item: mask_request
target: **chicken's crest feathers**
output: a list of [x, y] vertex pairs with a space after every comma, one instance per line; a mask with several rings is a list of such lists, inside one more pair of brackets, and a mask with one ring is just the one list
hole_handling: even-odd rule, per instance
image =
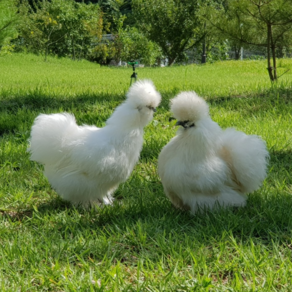
[[209, 108], [205, 100], [197, 95], [194, 91], [190, 91], [188, 92], [182, 92], [172, 99], [170, 104], [171, 110], [175, 118], [179, 121], [186, 121], [195, 122], [204, 118], [209, 117]]
[[127, 98], [124, 103], [117, 107], [115, 111], [112, 115], [107, 121], [107, 125], [117, 126], [121, 129], [143, 128], [152, 120], [155, 109], [159, 104], [161, 100], [161, 96], [159, 92], [157, 92], [151, 80], [142, 80], [134, 83], [130, 88], [127, 94]]
[[130, 88], [127, 94], [127, 100], [126, 102], [132, 105], [136, 108], [147, 106], [154, 108], [156, 108], [159, 104], [161, 100], [161, 96], [159, 92], [157, 92], [155, 87], [152, 81], [150, 80], [140, 80], [136, 82], [135, 82]]

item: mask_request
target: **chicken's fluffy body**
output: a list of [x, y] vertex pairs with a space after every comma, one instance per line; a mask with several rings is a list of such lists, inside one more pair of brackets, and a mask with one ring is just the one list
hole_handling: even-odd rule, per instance
[[52, 186], [61, 197], [77, 205], [86, 206], [100, 202], [110, 204], [113, 200], [112, 194], [116, 190], [120, 183], [127, 180], [139, 158], [143, 143], [143, 128], [153, 119], [153, 112], [160, 102], [161, 97], [150, 80], [137, 81], [130, 89], [124, 103], [119, 106], [108, 120], [105, 127], [101, 128], [86, 125], [78, 126], [73, 115], [67, 113], [53, 114], [48, 115], [42, 114], [37, 117], [32, 127], [29, 150], [31, 154], [31, 160], [36, 161], [44, 165], [44, 173]]
[[201, 209], [207, 208], [212, 209], [217, 206], [242, 206], [246, 205], [247, 194], [259, 188], [266, 176], [267, 162], [269, 155], [264, 141], [255, 135], [248, 135], [231, 128], [224, 130], [210, 118], [208, 104], [194, 92], [183, 92], [171, 101], [171, 110], [178, 122], [183, 127], [178, 130], [177, 134], [162, 150], [158, 159], [158, 172], [164, 187], [164, 191], [174, 205], [179, 208], [189, 210], [194, 213]]

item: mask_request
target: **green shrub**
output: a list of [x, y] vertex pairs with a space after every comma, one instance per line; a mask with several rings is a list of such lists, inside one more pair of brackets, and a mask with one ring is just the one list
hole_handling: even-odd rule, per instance
[[68, 56], [74, 59], [79, 58], [85, 58], [90, 54], [93, 40], [100, 40], [102, 33], [102, 15], [98, 5], [91, 4], [77, 3], [73, 0], [69, 0], [65, 1], [61, 0], [45, 0], [36, 4], [35, 3], [33, 9], [26, 0], [20, 6], [20, 13], [22, 17], [22, 21], [20, 27], [21, 36], [23, 39], [23, 45], [28, 48], [30, 52], [45, 54], [45, 55], [52, 54], [60, 56]]
[[122, 48], [120, 58], [125, 61], [136, 60], [140, 60], [140, 62], [146, 65], [150, 66], [155, 64], [156, 60], [162, 56], [161, 48], [155, 43], [151, 41], [135, 27], [128, 27], [119, 34], [118, 43], [119, 41]]
[[117, 62], [121, 60], [123, 61], [138, 60], [145, 65], [150, 66], [154, 65], [162, 56], [161, 50], [159, 46], [153, 42], [148, 40], [137, 28], [133, 27], [128, 27], [125, 29], [120, 29], [118, 33], [113, 36], [113, 41], [105, 41], [94, 48], [91, 55], [90, 59], [103, 64], [108, 64], [111, 60], [115, 60]]
[[17, 37], [16, 22], [17, 24], [17, 8], [15, 4], [15, 1], [11, 0], [0, 0], [0, 49], [1, 51], [1, 46], [5, 45], [6, 46], [9, 42], [12, 39]]

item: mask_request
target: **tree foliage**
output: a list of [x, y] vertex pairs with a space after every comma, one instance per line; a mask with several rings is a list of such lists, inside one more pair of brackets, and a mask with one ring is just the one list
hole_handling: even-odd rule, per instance
[[145, 37], [137, 28], [133, 27], [126, 27], [126, 29], [122, 29], [120, 26], [118, 33], [112, 35], [112, 39], [110, 41], [104, 40], [95, 47], [90, 57], [90, 59], [102, 64], [108, 64], [111, 60], [115, 60], [116, 62], [123, 61], [139, 60], [143, 64], [150, 66], [154, 65], [162, 56], [161, 49], [156, 43], [152, 42]]
[[71, 56], [73, 59], [83, 57], [89, 54], [93, 41], [97, 42], [101, 39], [102, 33], [102, 15], [97, 5], [80, 3], [77, 3], [73, 0], [53, 0], [49, 1], [45, 0], [31, 7], [26, 0], [20, 7], [20, 11], [23, 20], [20, 27], [22, 36], [27, 47], [34, 52], [40, 52], [45, 54], [52, 53], [61, 56]]
[[238, 42], [266, 48], [268, 65], [267, 69], [271, 81], [277, 80], [278, 77], [277, 72], [276, 53], [278, 49], [291, 45], [292, 41], [292, 0], [229, 0], [225, 6], [218, 9], [209, 10], [206, 14], [206, 19], [215, 26], [218, 30], [229, 38]]
[[0, 48], [4, 43], [4, 42], [17, 36], [16, 21], [17, 23], [17, 10], [16, 3], [12, 0], [0, 0]]
[[199, 12], [201, 8], [201, 1], [197, 0], [167, 0], [163, 1], [157, 0], [150, 0], [146, 1], [138, 0], [133, 0], [132, 4], [137, 23], [139, 27], [146, 35], [150, 40], [158, 44], [161, 48], [163, 53], [169, 60], [169, 65], [171, 65], [183, 55], [184, 51], [198, 44], [203, 38], [205, 34], [204, 23], [199, 16]]
[[161, 56], [161, 50], [157, 44], [147, 39], [144, 34], [141, 33], [137, 28], [133, 27], [128, 27], [119, 33], [117, 41], [118, 45], [122, 48], [120, 55], [120, 59], [127, 61], [134, 60], [140, 60], [140, 62], [146, 65], [153, 65]]
[[135, 21], [132, 15], [132, 3], [131, 5], [132, 0], [99, 0], [97, 2], [103, 12], [104, 16], [104, 20], [105, 26], [110, 33], [117, 33], [120, 26], [119, 24], [120, 18], [123, 18], [123, 27], [125, 28], [126, 26], [133, 25]]

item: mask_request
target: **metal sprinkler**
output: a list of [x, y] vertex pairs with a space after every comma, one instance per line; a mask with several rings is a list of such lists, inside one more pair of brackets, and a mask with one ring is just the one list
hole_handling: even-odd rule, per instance
[[129, 77], [131, 78], [130, 83], [130, 87], [132, 83], [132, 81], [133, 77], [135, 80], [136, 81], [137, 81], [137, 77], [138, 73], [135, 72], [135, 65], [139, 63], [138, 62], [132, 61], [127, 63], [132, 66], [133, 70], [133, 72], [131, 76]]

